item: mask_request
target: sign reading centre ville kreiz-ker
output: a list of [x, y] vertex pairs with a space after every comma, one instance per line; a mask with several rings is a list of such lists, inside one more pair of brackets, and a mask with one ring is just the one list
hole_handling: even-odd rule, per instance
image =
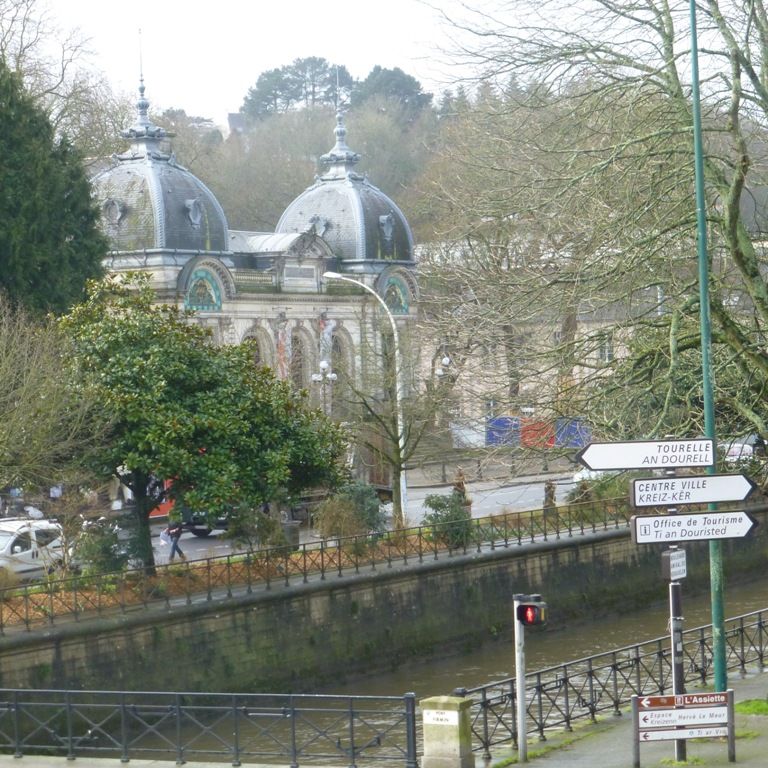
[[591, 470], [669, 469], [711, 466], [714, 462], [714, 449], [713, 440], [708, 438], [654, 441], [639, 441], [619, 443], [590, 443], [575, 456], [579, 462]]
[[752, 492], [756, 486], [750, 479], [741, 474], [723, 474], [682, 477], [648, 478], [633, 480], [630, 487], [632, 504], [636, 507], [651, 507], [710, 503], [728, 501], [744, 501]]

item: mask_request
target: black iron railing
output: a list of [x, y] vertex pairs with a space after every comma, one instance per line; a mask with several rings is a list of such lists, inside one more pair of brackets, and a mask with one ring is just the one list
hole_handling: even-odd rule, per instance
[[564, 505], [546, 514], [541, 511], [515, 512], [434, 526], [421, 526], [375, 534], [319, 541], [294, 547], [284, 546], [256, 550], [248, 553], [157, 566], [153, 575], [137, 570], [56, 579], [0, 591], [0, 635], [22, 630], [28, 631], [60, 621], [80, 620], [87, 617], [164, 605], [168, 608], [202, 598], [211, 601], [294, 583], [400, 566], [467, 553], [522, 546], [530, 543], [576, 537], [600, 531], [626, 529], [631, 515], [626, 505], [601, 503]]
[[[17, 756], [43, 754], [77, 757], [98, 756], [126, 762], [131, 759], [228, 761], [235, 765], [250, 761], [291, 765], [372, 765], [400, 763], [407, 768], [416, 768], [423, 749], [415, 693], [399, 697], [312, 695], [168, 693], [0, 689], [0, 751]], [[620, 715], [633, 694], [661, 694], [671, 690], [669, 637], [663, 637], [534, 672], [526, 676], [527, 731], [544, 739], [549, 729], [571, 729], [574, 721], [603, 714]], [[515, 680], [508, 679], [457, 692], [472, 699], [472, 728], [474, 749], [491, 761], [493, 749], [517, 745]], [[768, 653], [768, 609], [727, 620], [727, 669], [743, 674], [763, 671]], [[690, 689], [708, 683], [712, 656], [711, 625], [684, 632], [686, 686]]]
[[[574, 720], [586, 718], [594, 720], [599, 713], [618, 715], [630, 702], [632, 695], [653, 695], [671, 692], [672, 675], [669, 637], [663, 637], [526, 674], [527, 732], [544, 740], [548, 729], [571, 729]], [[472, 727], [474, 748], [490, 761], [494, 747], [517, 745], [517, 701], [514, 677], [470, 689], [457, 689], [456, 693], [472, 698]], [[727, 620], [725, 627], [728, 670], [744, 674], [764, 671], [768, 649], [768, 611], [762, 610]], [[684, 631], [685, 684], [688, 689], [708, 684], [712, 668], [712, 627], [708, 625]]]
[[63, 756], [71, 760], [86, 757], [116, 758], [123, 762], [134, 759], [189, 761], [225, 760], [238, 767], [243, 762], [272, 762], [297, 768], [300, 764], [342, 764], [353, 768], [359, 764], [398, 764], [407, 768], [417, 768], [416, 719], [415, 695], [411, 693], [395, 697], [306, 695], [226, 694], [30, 690], [0, 689], [0, 750], [17, 756], [45, 754]]

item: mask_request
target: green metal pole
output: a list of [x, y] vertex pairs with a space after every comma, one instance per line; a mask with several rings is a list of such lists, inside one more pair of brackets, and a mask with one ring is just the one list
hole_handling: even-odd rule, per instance
[[[712, 439], [716, 449], [716, 436], [712, 374], [710, 353], [711, 349], [709, 286], [703, 155], [698, 59], [696, 11], [695, 0], [689, 0], [690, 10], [691, 48], [692, 100], [698, 245], [698, 269], [700, 300], [700, 322], [705, 436]], [[727, 691], [726, 655], [724, 629], [722, 548], [720, 540], [710, 540], [709, 545], [711, 605], [713, 640], [714, 684], [716, 691]], [[710, 474], [715, 472], [714, 464], [707, 469]], [[716, 505], [710, 504], [710, 510], [716, 509]]]

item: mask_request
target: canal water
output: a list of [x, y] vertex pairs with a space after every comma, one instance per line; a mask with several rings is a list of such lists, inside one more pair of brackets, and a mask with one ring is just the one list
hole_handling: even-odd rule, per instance
[[[450, 694], [456, 688], [470, 688], [514, 676], [514, 640], [510, 632], [470, 653], [408, 664], [384, 675], [376, 675], [325, 688], [321, 693], [340, 693], [350, 695], [401, 695], [406, 692], [414, 692], [419, 697]], [[624, 615], [602, 616], [593, 621], [571, 622], [561, 628], [550, 622], [544, 631], [526, 630], [526, 670], [530, 672], [603, 652], [668, 635], [669, 606], [667, 594], [662, 594], [657, 603], [644, 610]], [[760, 580], [726, 587], [724, 600], [726, 619], [768, 607], [768, 572]], [[711, 623], [711, 606], [709, 592], [690, 597], [685, 595], [685, 584], [682, 580], [684, 631]]]

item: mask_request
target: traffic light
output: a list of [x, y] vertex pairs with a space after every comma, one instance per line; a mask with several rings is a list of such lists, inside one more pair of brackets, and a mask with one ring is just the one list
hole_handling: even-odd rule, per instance
[[525, 626], [533, 626], [546, 624], [547, 618], [547, 604], [543, 602], [525, 602], [517, 606], [516, 617], [518, 621]]

